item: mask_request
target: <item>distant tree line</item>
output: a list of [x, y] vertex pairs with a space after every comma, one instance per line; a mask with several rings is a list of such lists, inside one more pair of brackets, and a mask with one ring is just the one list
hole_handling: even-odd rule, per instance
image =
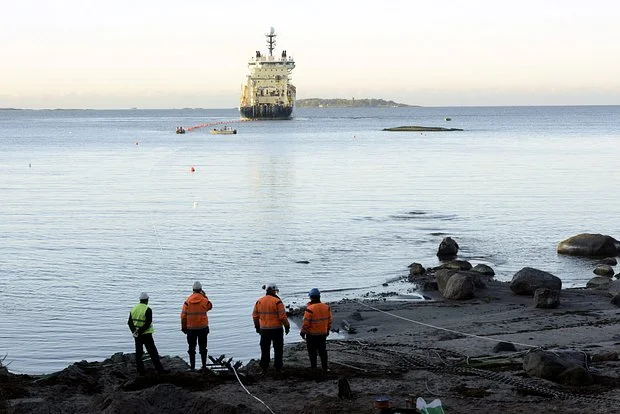
[[373, 99], [333, 99], [311, 98], [306, 99], [298, 99], [295, 104], [299, 107], [408, 107], [413, 105], [399, 103], [389, 100], [371, 98]]

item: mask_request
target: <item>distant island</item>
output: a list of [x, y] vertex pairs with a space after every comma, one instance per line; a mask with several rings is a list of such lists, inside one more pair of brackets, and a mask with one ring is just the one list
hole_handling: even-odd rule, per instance
[[388, 101], [381, 99], [333, 99], [311, 98], [306, 99], [298, 99], [296, 103], [298, 107], [347, 107], [345, 108], [354, 107], [405, 107], [416, 106], [401, 103], [397, 103], [393, 101]]

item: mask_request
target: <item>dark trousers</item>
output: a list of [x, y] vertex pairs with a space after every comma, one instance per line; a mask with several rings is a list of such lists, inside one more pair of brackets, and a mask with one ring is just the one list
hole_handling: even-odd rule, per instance
[[207, 336], [209, 332], [209, 327], [199, 329], [189, 329], [187, 332], [188, 354], [195, 355], [196, 351], [196, 346], [198, 342], [199, 352], [202, 356], [207, 354]]
[[261, 355], [260, 366], [263, 370], [267, 370], [270, 362], [270, 351], [271, 345], [273, 342], [274, 354], [274, 366], [277, 371], [281, 370], [283, 366], [283, 356], [284, 334], [283, 328], [276, 329], [261, 329], [260, 334], [260, 341]]
[[145, 347], [148, 353], [155, 368], [158, 372], [163, 372], [163, 368], [161, 364], [159, 355], [153, 339], [152, 334], [143, 334], [135, 338], [135, 354], [136, 364], [137, 370], [139, 374], [145, 374], [145, 369], [144, 364], [142, 358], [144, 354], [144, 350], [143, 347]]
[[322, 367], [322, 369], [326, 371], [328, 367], [328, 360], [326, 347], [326, 343], [327, 335], [306, 335], [306, 341], [307, 347], [310, 363], [312, 369], [317, 369], [317, 353], [320, 358]]

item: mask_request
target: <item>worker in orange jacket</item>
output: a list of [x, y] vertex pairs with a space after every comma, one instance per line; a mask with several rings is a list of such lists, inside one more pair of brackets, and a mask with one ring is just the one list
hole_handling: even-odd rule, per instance
[[320, 292], [318, 288], [314, 288], [309, 291], [310, 302], [307, 305], [304, 314], [300, 335], [306, 342], [311, 367], [312, 371], [317, 369], [317, 353], [320, 358], [323, 372], [324, 374], [328, 368], [328, 358], [326, 346], [326, 340], [331, 329], [332, 321], [332, 313], [328, 304], [321, 302], [320, 297]]
[[190, 361], [190, 370], [195, 371], [195, 363], [196, 345], [198, 344], [202, 365], [202, 370], [206, 369], [207, 353], [207, 336], [209, 332], [208, 319], [207, 312], [212, 309], [212, 305], [202, 288], [200, 281], [195, 281], [193, 285], [193, 292], [186, 300], [183, 305], [181, 315], [181, 330], [187, 336], [188, 348], [188, 353]]
[[274, 366], [277, 375], [283, 367], [283, 354], [284, 334], [288, 334], [290, 330], [290, 326], [283, 303], [277, 295], [279, 289], [275, 283], [270, 283], [262, 287], [266, 290], [266, 294], [257, 300], [254, 307], [252, 315], [256, 332], [260, 334], [260, 339], [261, 359], [259, 364], [265, 374], [269, 366], [271, 344], [273, 341], [274, 355]]

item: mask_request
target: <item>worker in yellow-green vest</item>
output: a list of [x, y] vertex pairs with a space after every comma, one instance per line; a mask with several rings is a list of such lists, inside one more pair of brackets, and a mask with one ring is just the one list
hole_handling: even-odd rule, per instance
[[145, 347], [157, 372], [160, 373], [167, 373], [161, 364], [159, 355], [152, 336], [154, 332], [152, 321], [152, 311], [148, 304], [149, 297], [146, 292], [142, 292], [139, 298], [140, 302], [133, 307], [129, 314], [128, 325], [134, 338], [135, 344], [135, 355], [137, 371], [139, 375], [145, 375], [145, 367], [142, 359], [144, 352], [143, 347]]

